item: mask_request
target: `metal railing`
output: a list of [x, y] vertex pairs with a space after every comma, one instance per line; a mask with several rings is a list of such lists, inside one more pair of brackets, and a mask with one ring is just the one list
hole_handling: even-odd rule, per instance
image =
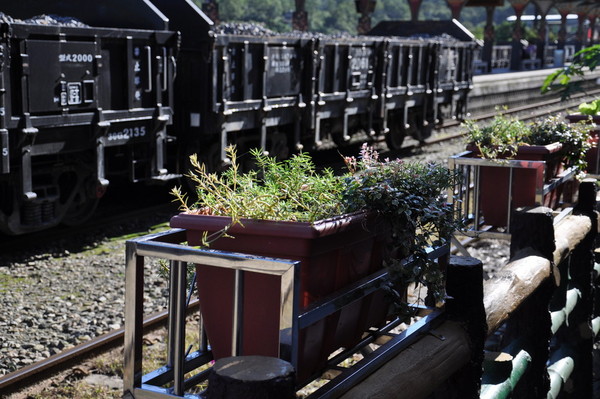
[[[515, 188], [514, 178], [516, 169], [528, 169], [535, 172], [535, 187], [530, 188], [534, 190], [535, 204], [529, 205], [542, 205], [544, 201], [544, 196], [575, 176], [575, 169], [567, 169], [554, 178], [546, 182], [544, 178], [546, 167], [546, 161], [512, 160], [492, 160], [473, 157], [472, 151], [466, 151], [448, 158], [448, 167], [452, 170], [460, 170], [462, 178], [455, 187], [448, 188], [448, 202], [453, 205], [458, 212], [460, 218], [468, 223], [465, 228], [460, 234], [471, 237], [494, 238], [509, 238], [512, 214], [515, 208], [513, 200]], [[506, 224], [502, 226], [491, 226], [486, 223], [481, 211], [481, 188], [482, 184], [481, 167], [504, 168], [508, 170], [508, 186], [507, 201], [504, 205], [507, 213]], [[500, 227], [502, 231], [492, 227]]]
[[[298, 338], [300, 330], [321, 320], [346, 306], [379, 290], [389, 282], [388, 272], [384, 269], [355, 282], [341, 290], [313, 303], [301, 311], [299, 307], [300, 262], [296, 261], [268, 258], [197, 248], [180, 244], [186, 241], [185, 230], [174, 229], [166, 232], [150, 235], [128, 241], [126, 248], [126, 277], [124, 383], [125, 398], [171, 398], [175, 397], [202, 398], [201, 394], [188, 393], [190, 389], [207, 380], [210, 371], [209, 363], [214, 359], [200, 320], [199, 350], [195, 351], [186, 350], [185, 333], [186, 311], [191, 295], [187, 279], [187, 264], [200, 264], [233, 270], [236, 275], [233, 306], [233, 318], [232, 355], [239, 355], [243, 316], [243, 280], [245, 272], [270, 274], [281, 277], [280, 357], [296, 367], [298, 360]], [[360, 342], [352, 348], [346, 348], [328, 361], [328, 367], [332, 367], [373, 342], [380, 336], [387, 335], [393, 338], [310, 396], [314, 398], [336, 397], [356, 384], [432, 328], [434, 324], [442, 320], [443, 310], [416, 306], [421, 312], [423, 318], [398, 335], [389, 331], [401, 323], [400, 319], [394, 318], [378, 329], [370, 328]], [[166, 365], [144, 375], [142, 370], [143, 360], [144, 271], [147, 257], [169, 260], [169, 297], [168, 342]], [[449, 246], [429, 249], [429, 258], [436, 259], [448, 256]]]
[[[212, 357], [201, 324], [200, 329], [201, 342], [200, 350], [190, 354], [185, 353], [185, 326], [186, 304], [188, 296], [187, 283], [187, 263], [196, 263], [229, 269], [235, 272], [235, 277], [233, 324], [232, 355], [237, 355], [242, 331], [243, 309], [241, 305], [243, 296], [243, 271], [275, 275], [281, 278], [281, 297], [283, 302], [281, 308], [280, 331], [292, 331], [292, 348], [298, 336], [298, 318], [293, 316], [298, 313], [297, 297], [299, 290], [299, 262], [258, 257], [196, 248], [178, 244], [185, 241], [185, 230], [176, 229], [163, 233], [141, 237], [127, 242], [126, 253], [125, 347], [124, 366], [124, 390], [137, 398], [157, 398], [157, 394], [183, 396], [185, 391], [207, 377], [201, 373], [186, 380], [184, 374], [210, 361]], [[169, 260], [169, 278], [168, 357], [166, 366], [142, 377], [142, 331], [144, 284], [144, 269], [146, 256]], [[160, 387], [171, 380], [173, 385], [168, 388]], [[291, 363], [295, 362], [293, 353]]]

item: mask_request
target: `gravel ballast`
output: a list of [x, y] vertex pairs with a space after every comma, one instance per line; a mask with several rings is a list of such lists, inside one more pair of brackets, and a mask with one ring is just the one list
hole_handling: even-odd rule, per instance
[[[4, 375], [110, 331], [123, 327], [125, 290], [125, 239], [110, 240], [106, 237], [98, 240], [89, 236], [89, 248], [73, 252], [61, 248], [61, 242], [53, 249], [32, 251], [32, 253], [0, 257], [0, 375]], [[147, 314], [166, 309], [167, 286], [165, 277], [159, 265], [151, 265], [146, 272], [146, 284], [145, 310]]]

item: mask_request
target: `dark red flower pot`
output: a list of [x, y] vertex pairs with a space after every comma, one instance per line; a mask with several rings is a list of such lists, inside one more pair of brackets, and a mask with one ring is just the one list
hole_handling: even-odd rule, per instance
[[[387, 224], [380, 219], [362, 214], [352, 214], [311, 223], [242, 219], [242, 225], [235, 225], [229, 232], [235, 239], [221, 238], [210, 246], [215, 249], [261, 256], [300, 260], [300, 310], [304, 309], [312, 303], [380, 269], [382, 265], [385, 243], [388, 232]], [[309, 377], [324, 366], [330, 353], [343, 346], [348, 347], [357, 344], [366, 328], [383, 324], [387, 315], [388, 305], [383, 293], [377, 292], [348, 306], [299, 332], [298, 381]], [[243, 355], [279, 356], [280, 281], [278, 277], [263, 274], [245, 273], [244, 283]], [[231, 356], [231, 343], [234, 271], [201, 265], [197, 265], [197, 284], [200, 300], [200, 306], [208, 337], [215, 359]], [[227, 225], [231, 219], [225, 217], [181, 214], [171, 218], [170, 227], [185, 228], [189, 245], [201, 245], [203, 232], [215, 232]]]
[[[514, 170], [513, 177], [512, 209], [520, 207], [536, 205], [536, 186], [547, 182], [562, 171], [561, 152], [562, 146], [559, 142], [544, 146], [520, 146], [512, 159], [518, 160], [541, 161], [546, 161], [546, 167], [542, 182], [540, 182], [535, 170], [518, 168]], [[480, 208], [483, 215], [485, 224], [498, 227], [507, 227], [509, 213], [508, 209], [510, 173], [508, 168], [499, 165], [498, 167], [490, 166], [481, 166], [479, 178], [480, 186]], [[543, 205], [554, 209], [558, 206], [562, 187], [558, 188], [546, 194], [543, 200]], [[479, 150], [474, 145], [470, 145], [466, 148], [473, 152], [474, 157], [481, 157]]]
[[600, 155], [598, 147], [600, 132], [600, 115], [591, 116], [591, 121], [589, 115], [575, 114], [565, 116], [567, 120], [572, 123], [576, 123], [582, 121], [588, 121], [590, 124], [590, 135], [589, 142], [593, 145], [586, 154], [587, 167], [586, 171], [591, 174], [596, 174], [600, 173]]

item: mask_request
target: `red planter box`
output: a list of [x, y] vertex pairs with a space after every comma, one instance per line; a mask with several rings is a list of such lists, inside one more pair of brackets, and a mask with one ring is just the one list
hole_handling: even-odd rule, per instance
[[[382, 220], [362, 214], [352, 214], [313, 223], [242, 220], [243, 227], [237, 224], [229, 232], [235, 239], [220, 238], [210, 248], [241, 253], [300, 261], [300, 309], [304, 309], [312, 303], [376, 271], [381, 268], [388, 229]], [[364, 331], [370, 327], [382, 325], [387, 315], [388, 307], [383, 292], [377, 292], [348, 306], [320, 321], [300, 331], [297, 374], [299, 381], [308, 378], [324, 366], [330, 353], [343, 346], [348, 347], [357, 344]], [[259, 355], [279, 357], [280, 315], [280, 284], [279, 277], [245, 272], [244, 283], [243, 355]], [[215, 359], [231, 356], [233, 293], [234, 271], [201, 265], [197, 265], [197, 283], [200, 300], [200, 306], [208, 337]], [[225, 217], [181, 214], [171, 218], [170, 227], [186, 228], [189, 245], [200, 245], [204, 231], [214, 232], [223, 228], [231, 220]]]
[[[546, 161], [546, 167], [542, 182], [538, 177], [535, 169], [518, 168], [513, 171], [512, 209], [525, 206], [536, 206], [536, 186], [547, 182], [561, 172], [562, 168], [560, 151], [562, 146], [559, 142], [544, 146], [520, 146], [513, 160]], [[508, 211], [510, 172], [509, 168], [499, 165], [498, 167], [486, 166], [481, 166], [479, 179], [480, 185], [480, 208], [484, 217], [484, 224], [499, 227], [507, 226], [509, 211]], [[544, 196], [543, 205], [553, 208], [558, 207], [562, 186]], [[477, 157], [481, 157], [477, 147], [471, 145], [467, 147]]]
[[591, 125], [590, 132], [590, 141], [593, 147], [588, 150], [586, 156], [586, 160], [588, 165], [586, 171], [591, 174], [600, 174], [600, 161], [599, 157], [600, 155], [598, 147], [600, 132], [600, 116], [591, 116], [591, 122], [590, 120], [590, 116], [579, 114], [566, 115], [567, 120], [572, 123], [576, 123], [582, 121], [589, 121]]

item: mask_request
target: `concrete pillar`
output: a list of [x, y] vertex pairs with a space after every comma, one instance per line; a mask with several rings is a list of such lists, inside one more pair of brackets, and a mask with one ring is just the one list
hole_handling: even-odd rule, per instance
[[296, 8], [292, 16], [292, 26], [293, 30], [302, 31], [308, 31], [309, 27], [308, 18], [308, 14], [305, 10], [305, 0], [295, 0]]
[[522, 36], [522, 31], [521, 20], [522, 14], [525, 8], [529, 2], [529, 0], [508, 0], [512, 6], [514, 10], [516, 18], [513, 34], [511, 57], [510, 70], [521, 70], [522, 52], [522, 46], [521, 42]]
[[484, 44], [482, 52], [482, 61], [486, 62], [488, 71], [491, 72], [492, 70], [493, 46], [495, 41], [495, 34], [493, 17], [495, 9], [495, 6], [486, 6], [486, 23], [484, 33]]
[[361, 14], [358, 24], [357, 29], [358, 34], [364, 34], [368, 33], [371, 29], [371, 15], [374, 11], [376, 6], [376, 0], [355, 0], [356, 9], [357, 13]]
[[407, 0], [409, 4], [411, 12], [411, 20], [414, 21], [418, 21], [418, 17], [419, 11], [422, 1], [423, 0]]

